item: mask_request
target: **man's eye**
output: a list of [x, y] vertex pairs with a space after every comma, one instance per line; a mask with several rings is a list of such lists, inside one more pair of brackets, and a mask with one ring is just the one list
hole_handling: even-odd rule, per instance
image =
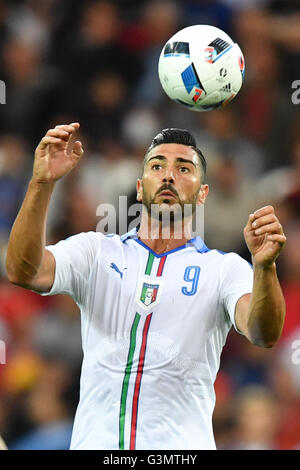
[[185, 167], [181, 167], [179, 168], [180, 172], [181, 172], [185, 173], [190, 171], [189, 168]]
[[162, 168], [161, 167], [161, 165], [159, 164], [154, 164], [154, 166], [153, 164], [151, 168], [155, 170]]

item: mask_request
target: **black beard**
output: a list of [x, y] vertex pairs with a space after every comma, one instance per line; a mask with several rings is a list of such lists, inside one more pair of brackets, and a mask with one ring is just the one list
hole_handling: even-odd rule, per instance
[[146, 197], [143, 198], [142, 205], [146, 208], [148, 215], [153, 217], [161, 222], [163, 218], [163, 213], [168, 213], [170, 218], [170, 222], [177, 221], [185, 217], [190, 216], [194, 214], [196, 209], [196, 201], [197, 195], [195, 195], [194, 200], [185, 202], [179, 201], [171, 205], [169, 199], [165, 199], [159, 204], [154, 202], [155, 197], [149, 201]]
[[175, 223], [181, 225], [180, 223], [183, 223], [194, 216], [196, 209], [196, 203], [186, 203], [178, 202], [178, 203], [169, 205], [170, 200], [165, 200], [160, 204], [154, 203], [152, 199], [151, 203], [144, 200], [143, 205], [146, 210], [148, 217], [160, 225], [162, 229], [173, 228]]
[[149, 218], [148, 223], [150, 222], [149, 228], [151, 225], [151, 238], [155, 239], [160, 237], [167, 239], [171, 237], [180, 239], [187, 233], [189, 233], [190, 220], [192, 219], [193, 224], [193, 215], [196, 210], [196, 204], [173, 204], [170, 206], [167, 204], [149, 204], [144, 204], [143, 212], [144, 210]]

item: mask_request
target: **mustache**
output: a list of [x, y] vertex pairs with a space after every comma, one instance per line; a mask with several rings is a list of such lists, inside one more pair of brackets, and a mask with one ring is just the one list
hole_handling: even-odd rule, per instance
[[178, 197], [178, 194], [176, 190], [171, 186], [167, 184], [165, 184], [157, 191], [156, 195], [157, 195], [161, 192], [165, 190], [167, 190], [171, 192], [177, 197]]

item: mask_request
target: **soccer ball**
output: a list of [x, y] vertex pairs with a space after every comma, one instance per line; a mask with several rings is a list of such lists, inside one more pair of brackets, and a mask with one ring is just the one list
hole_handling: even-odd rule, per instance
[[219, 108], [227, 104], [236, 96], [240, 89], [244, 78], [245, 66], [244, 58], [240, 47], [224, 32], [218, 28], [208, 25], [194, 25], [181, 30], [171, 37], [164, 47], [159, 58], [158, 69], [159, 79], [164, 90], [170, 98], [194, 111], [207, 111]]

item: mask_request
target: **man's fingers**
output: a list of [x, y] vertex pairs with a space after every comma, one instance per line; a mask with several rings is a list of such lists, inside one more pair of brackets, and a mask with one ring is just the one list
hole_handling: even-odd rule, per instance
[[253, 213], [249, 215], [248, 221], [247, 224], [247, 228], [251, 230], [254, 230], [260, 226], [270, 223], [278, 221], [277, 217], [275, 215], [273, 206], [266, 206], [257, 210]]
[[268, 236], [267, 234], [267, 239], [271, 241], [281, 243], [279, 244], [284, 244], [286, 241], [286, 239], [285, 235], [277, 234], [269, 234]]
[[257, 210], [252, 214], [254, 216], [254, 220], [255, 219], [262, 216], [273, 213], [274, 215], [274, 207], [270, 205], [266, 206], [265, 206]]
[[61, 144], [62, 142], [63, 141], [59, 138], [51, 136], [47, 136], [43, 137], [40, 143], [40, 148], [43, 149], [48, 145], [51, 144]]
[[68, 140], [70, 135], [70, 133], [65, 130], [61, 128], [54, 128], [56, 129], [51, 129], [47, 132], [46, 136], [50, 136], [60, 138], [64, 140]]
[[248, 223], [251, 222], [251, 223], [255, 221], [257, 219], [263, 216], [274, 214], [274, 207], [269, 205], [270, 206], [265, 206], [257, 210], [253, 213], [249, 215]]
[[251, 223], [251, 227], [252, 229], [256, 229], [267, 224], [278, 222], [278, 220], [274, 213], [264, 216], [260, 216], [258, 219], [254, 218], [252, 222]]
[[282, 235], [282, 227], [280, 223], [278, 222], [273, 222], [275, 223], [267, 224], [262, 226], [257, 229], [255, 229], [254, 234], [257, 235], [261, 235], [267, 233], [276, 233]]
[[80, 141], [76, 141], [74, 144], [72, 151], [72, 155], [76, 158], [80, 158], [82, 156], [83, 152], [82, 143]]
[[69, 124], [64, 124], [55, 126], [55, 129], [61, 129], [70, 133], [74, 133], [79, 127], [80, 126], [79, 123], [73, 123]]
[[[50, 144], [57, 144], [65, 142], [68, 142], [72, 134], [78, 130], [80, 126], [79, 122], [75, 122], [70, 124], [63, 124], [55, 126], [55, 128], [48, 130], [46, 134], [42, 139], [40, 143], [40, 148], [43, 149]], [[81, 143], [78, 148], [78, 143], [73, 151], [76, 155], [81, 156], [82, 152]]]
[[[80, 123], [73, 123], [69, 124], [64, 124], [55, 126], [55, 128], [48, 130], [46, 134], [42, 140], [41, 141], [41, 148], [44, 148], [46, 145], [51, 144], [55, 144], [62, 143], [62, 140], [66, 142], [68, 142], [72, 134], [80, 127]], [[53, 139], [48, 139], [51, 137]]]

